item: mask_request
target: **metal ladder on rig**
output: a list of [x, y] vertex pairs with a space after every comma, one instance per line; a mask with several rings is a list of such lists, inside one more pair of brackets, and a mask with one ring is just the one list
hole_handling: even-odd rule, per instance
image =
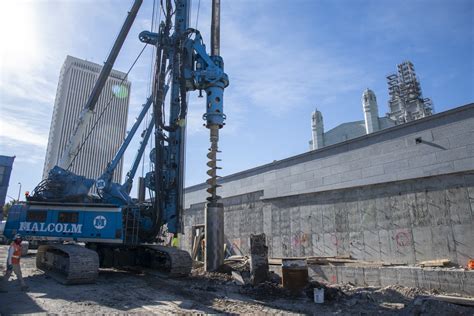
[[128, 208], [125, 213], [124, 224], [124, 242], [127, 244], [137, 244], [139, 240], [138, 233], [139, 235], [140, 214], [138, 210], [132, 208]]

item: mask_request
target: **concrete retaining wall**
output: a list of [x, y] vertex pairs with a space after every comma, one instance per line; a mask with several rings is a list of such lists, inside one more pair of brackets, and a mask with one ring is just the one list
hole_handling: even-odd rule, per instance
[[[305, 193], [316, 192], [410, 179], [429, 176], [474, 170], [474, 104], [471, 104], [402, 125], [397, 126], [340, 143], [235, 174], [220, 179], [219, 195], [229, 197], [263, 190], [263, 198], [272, 198]], [[186, 208], [193, 204], [204, 202], [206, 195], [206, 184], [200, 184], [186, 189], [185, 202]]]
[[[268, 199], [262, 199], [262, 191], [229, 198], [223, 200], [225, 207], [225, 234], [230, 244], [248, 254], [250, 234], [266, 233], [270, 257], [319, 256], [349, 255], [355, 259], [411, 264], [426, 260], [448, 258], [454, 263], [465, 266], [469, 258], [474, 257], [474, 172], [437, 176], [345, 189]], [[185, 234], [182, 240], [182, 247], [190, 251], [192, 240], [192, 227], [204, 223], [203, 204], [198, 204], [185, 211]]]

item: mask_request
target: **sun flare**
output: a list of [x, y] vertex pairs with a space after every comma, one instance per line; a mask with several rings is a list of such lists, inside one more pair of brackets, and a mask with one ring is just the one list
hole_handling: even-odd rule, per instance
[[0, 51], [0, 68], [3, 75], [7, 75], [13, 70], [17, 72], [31, 69], [39, 59], [38, 57], [41, 53], [40, 46], [40, 42], [38, 36], [38, 23], [37, 14], [35, 14], [35, 5], [34, 1], [19, 0], [15, 1], [0, 1], [0, 36], [1, 40]]

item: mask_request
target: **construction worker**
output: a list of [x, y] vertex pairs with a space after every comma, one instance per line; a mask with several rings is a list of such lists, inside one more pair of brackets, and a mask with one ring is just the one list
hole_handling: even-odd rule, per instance
[[28, 290], [28, 286], [25, 283], [23, 279], [20, 265], [21, 251], [21, 246], [22, 238], [20, 234], [16, 234], [13, 241], [10, 246], [8, 251], [7, 264], [7, 269], [5, 274], [3, 280], [6, 285], [13, 271], [18, 279], [21, 285], [21, 290], [24, 291]]

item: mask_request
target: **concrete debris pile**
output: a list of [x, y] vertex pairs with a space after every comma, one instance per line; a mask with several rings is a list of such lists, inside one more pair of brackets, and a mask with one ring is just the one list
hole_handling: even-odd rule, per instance
[[347, 295], [340, 287], [336, 286], [331, 286], [315, 281], [311, 281], [305, 289], [304, 292], [307, 297], [312, 300], [313, 300], [314, 296], [314, 289], [323, 289], [324, 295], [324, 301], [327, 302], [334, 302], [339, 301], [344, 299], [348, 296]]
[[[380, 312], [423, 315], [430, 311], [435, 310], [432, 306], [438, 306], [449, 315], [454, 311], [454, 315], [474, 315], [474, 299], [464, 297], [442, 296], [435, 290], [426, 291], [421, 288], [413, 288], [400, 285], [394, 285], [382, 287], [368, 286], [360, 286], [350, 283], [339, 284], [320, 278], [316, 281], [309, 278], [309, 266], [329, 266], [333, 268], [341, 266], [369, 269], [378, 268], [385, 269], [397, 266], [402, 269], [408, 269], [407, 264], [402, 262], [379, 262], [359, 260], [346, 256], [304, 257], [268, 258], [268, 251], [265, 234], [250, 235], [250, 256], [237, 255], [229, 256], [218, 272], [210, 273], [201, 271], [197, 274], [211, 279], [224, 287], [226, 293], [233, 291], [239, 294], [262, 302], [281, 301], [291, 301], [306, 307], [317, 306], [365, 312]], [[451, 261], [447, 259], [437, 259], [418, 263], [419, 268], [429, 267], [431, 269], [451, 269]]]
[[344, 304], [348, 306], [353, 306], [359, 304], [378, 304], [382, 302], [386, 305], [395, 306], [403, 309], [407, 304], [417, 296], [430, 295], [430, 293], [417, 288], [411, 288], [399, 286], [397, 285], [380, 288], [370, 287], [357, 287], [347, 284], [338, 286], [339, 290], [343, 292], [345, 296]]
[[463, 306], [430, 299], [421, 298], [417, 298], [413, 303], [403, 310], [405, 315], [443, 315], [470, 316], [474, 315], [474, 309], [471, 307]]
[[226, 259], [225, 258], [224, 264], [230, 268], [232, 269], [232, 271], [250, 272], [250, 258], [247, 256], [232, 256]]
[[[382, 287], [358, 287], [351, 284], [328, 284], [311, 280], [299, 293], [283, 287], [281, 278], [277, 274], [270, 272], [269, 280], [256, 284], [250, 282], [248, 262], [250, 258], [244, 257], [235, 257], [227, 262], [232, 262], [225, 268], [232, 271], [226, 273], [218, 272], [211, 273], [195, 270], [192, 275], [200, 276], [199, 283], [192, 288], [200, 291], [217, 293], [235, 293], [260, 302], [280, 304], [292, 304], [291, 310], [306, 313], [316, 308], [331, 311], [346, 311], [366, 313], [379, 313], [409, 315], [474, 315], [474, 307], [468, 305], [474, 305], [474, 299], [462, 297], [445, 296], [445, 300], [441, 301], [440, 293], [434, 290], [426, 291], [419, 288], [414, 288], [397, 285]], [[314, 302], [314, 289], [323, 290], [324, 296], [324, 304], [318, 304]], [[244, 281], [238, 282], [235, 277], [236, 273], [243, 277]], [[231, 266], [236, 267], [238, 270], [232, 270]]]
[[266, 301], [267, 300], [271, 300], [289, 298], [293, 298], [295, 297], [290, 290], [284, 288], [279, 284], [271, 281], [267, 281], [256, 285], [247, 284], [243, 286], [239, 289], [239, 293], [251, 297], [255, 299]]
[[203, 266], [192, 270], [191, 275], [194, 278], [201, 280], [205, 280], [211, 283], [218, 284], [228, 284], [228, 283], [233, 281], [231, 274], [222, 272], [206, 272]]
[[[375, 315], [474, 315], [474, 299], [463, 296], [448, 296], [436, 292], [400, 286], [376, 287], [357, 287], [351, 284], [339, 285], [310, 281], [301, 292], [295, 293], [283, 287], [281, 278], [276, 274], [271, 272], [267, 281], [253, 285], [248, 276], [246, 284], [240, 285], [233, 276], [233, 271], [250, 275], [249, 257], [243, 257], [230, 259], [220, 272], [205, 272], [202, 264], [197, 262], [190, 277], [174, 279], [146, 270], [140, 272], [127, 270], [101, 269], [97, 283], [78, 286], [67, 286], [59, 284], [35, 268], [35, 256], [27, 256], [22, 259], [24, 277], [29, 279], [30, 291], [26, 293], [19, 290], [15, 281], [7, 285], [8, 293], [0, 293], [0, 301], [14, 302], [17, 304], [0, 304], [1, 315], [40, 313], [71, 314], [75, 313], [92, 314], [260, 314]], [[0, 269], [5, 269], [7, 246], [0, 246]], [[324, 303], [316, 304], [313, 296], [315, 289], [324, 292]]]

